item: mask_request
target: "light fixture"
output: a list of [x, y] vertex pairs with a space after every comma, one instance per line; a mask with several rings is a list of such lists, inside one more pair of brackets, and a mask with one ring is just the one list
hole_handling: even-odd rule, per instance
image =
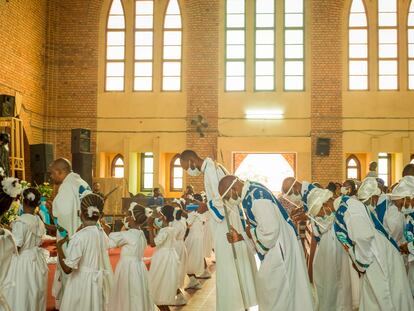
[[279, 111], [269, 110], [248, 110], [247, 112], [246, 110], [245, 117], [248, 119], [267, 119], [272, 120], [283, 119], [284, 114]]

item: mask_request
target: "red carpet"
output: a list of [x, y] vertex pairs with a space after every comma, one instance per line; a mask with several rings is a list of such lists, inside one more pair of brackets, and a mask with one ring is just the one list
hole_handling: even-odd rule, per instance
[[[54, 299], [52, 296], [51, 291], [53, 283], [54, 276], [56, 268], [56, 265], [50, 263], [49, 267], [48, 288], [47, 306], [47, 310], [50, 311], [55, 310], [54, 307]], [[117, 264], [119, 260], [120, 252], [120, 248], [116, 248], [118, 249], [111, 249], [110, 252], [110, 260], [114, 271]], [[147, 247], [146, 251], [145, 249], [144, 257], [151, 257], [154, 251], [154, 249], [150, 247]], [[146, 264], [149, 269], [150, 262], [149, 261], [145, 261]]]

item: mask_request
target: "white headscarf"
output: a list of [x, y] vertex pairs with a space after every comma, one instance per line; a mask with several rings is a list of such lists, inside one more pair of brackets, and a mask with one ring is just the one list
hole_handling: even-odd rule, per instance
[[414, 196], [414, 176], [406, 176], [402, 177], [402, 178], [400, 182], [404, 182], [408, 185], [407, 186], [411, 188], [411, 191]]
[[375, 177], [368, 177], [363, 180], [363, 181], [361, 185], [358, 190], [357, 196], [360, 201], [365, 202], [375, 195], [380, 195], [381, 191], [379, 187], [378, 188], [378, 183]]
[[407, 197], [412, 197], [413, 195], [413, 189], [408, 182], [402, 179], [399, 183], [393, 190], [391, 194], [390, 193], [391, 200], [395, 200], [400, 199]]
[[327, 189], [315, 188], [310, 191], [307, 199], [308, 207], [308, 213], [312, 216], [316, 216], [319, 212], [325, 202], [326, 203], [331, 197], [332, 199], [333, 193], [329, 190]]

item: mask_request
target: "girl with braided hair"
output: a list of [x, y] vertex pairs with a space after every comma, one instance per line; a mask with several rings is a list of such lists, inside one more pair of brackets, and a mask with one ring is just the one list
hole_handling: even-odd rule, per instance
[[142, 229], [146, 224], [147, 220], [152, 214], [153, 210], [140, 205], [135, 202], [132, 202], [124, 220], [124, 226], [128, 231], [114, 232], [109, 235], [110, 243], [110, 248], [118, 247], [122, 247], [120, 259], [115, 271], [114, 286], [111, 296], [110, 305], [110, 310], [135, 311], [135, 310], [154, 311], [155, 307], [150, 295], [148, 283], [148, 274], [147, 269], [143, 261], [144, 251], [147, 245], [146, 238]]
[[[5, 288], [12, 284], [6, 284], [5, 281], [6, 276], [9, 270], [11, 259], [13, 254], [17, 254], [17, 250], [13, 236], [11, 232], [5, 228], [2, 228], [0, 223], [0, 292], [0, 310], [10, 311], [12, 310], [6, 300], [4, 296], [3, 292]], [[17, 179], [13, 178], [6, 178], [0, 174], [0, 219], [3, 214], [7, 212], [12, 204], [17, 198], [21, 190], [21, 186]]]
[[[80, 216], [82, 224], [78, 230], [69, 240], [66, 238], [57, 242], [59, 261], [64, 272], [69, 275], [68, 281], [65, 288], [60, 308], [61, 311], [71, 311], [76, 309], [78, 311], [104, 311], [109, 310], [109, 301], [112, 279], [112, 268], [108, 265], [109, 261], [108, 250], [109, 247], [107, 238], [104, 232], [97, 224], [105, 201], [98, 195], [91, 193], [83, 197], [81, 201], [80, 212]], [[68, 242], [67, 248], [63, 252], [63, 244]]]

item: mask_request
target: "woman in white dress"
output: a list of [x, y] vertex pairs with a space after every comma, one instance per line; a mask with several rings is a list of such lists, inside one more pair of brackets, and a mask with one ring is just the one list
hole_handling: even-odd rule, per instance
[[[162, 207], [159, 213], [160, 217], [156, 219], [152, 218], [148, 219], [149, 237], [151, 246], [157, 248], [152, 258], [149, 276], [150, 292], [156, 305], [158, 306], [161, 311], [166, 311], [170, 310], [168, 305], [176, 305], [176, 295], [180, 295], [180, 291], [178, 290], [179, 276], [179, 258], [174, 246], [175, 246], [176, 229], [169, 225], [174, 219], [173, 215], [174, 211], [174, 206], [167, 205]], [[157, 235], [154, 237], [155, 224], [160, 229]]]
[[150, 295], [148, 281], [148, 274], [147, 269], [143, 261], [144, 253], [147, 243], [144, 233], [141, 229], [152, 214], [152, 210], [133, 202], [130, 207], [124, 220], [124, 227], [129, 230], [118, 232], [114, 232], [109, 235], [110, 243], [110, 248], [118, 247], [122, 247], [120, 260], [116, 268], [113, 289], [111, 295], [110, 310], [131, 311], [139, 310], [148, 311], [153, 311], [155, 307]]
[[189, 232], [185, 242], [188, 254], [187, 273], [190, 279], [190, 282], [187, 287], [189, 289], [200, 289], [202, 284], [196, 279], [196, 275], [199, 275], [203, 273], [205, 266], [204, 257], [205, 253], [204, 244], [204, 225], [205, 221], [204, 214], [200, 214], [196, 211], [190, 211], [188, 214], [187, 224], [189, 228]]
[[171, 203], [175, 208], [173, 213], [174, 219], [170, 224], [176, 231], [176, 235], [175, 248], [177, 253], [179, 257], [179, 268], [178, 287], [180, 292], [177, 296], [177, 305], [181, 305], [186, 304], [186, 300], [181, 290], [184, 286], [185, 279], [187, 268], [187, 259], [188, 255], [184, 240], [187, 230], [187, 226], [186, 219], [180, 205], [176, 203]]
[[[3, 293], [4, 289], [12, 285], [5, 282], [5, 278], [9, 270], [11, 259], [15, 253], [17, 255], [17, 250], [12, 233], [8, 230], [0, 225], [0, 292], [0, 311], [12, 311], [6, 300]], [[16, 179], [14, 179], [15, 183], [11, 184], [12, 188], [7, 190], [7, 188], [3, 189], [3, 185], [9, 183], [0, 175], [0, 184], [2, 185], [0, 188], [0, 219], [4, 213], [8, 211], [13, 202], [15, 201], [17, 196], [21, 191], [21, 186]]]
[[109, 310], [108, 306], [112, 280], [112, 270], [109, 265], [108, 250], [109, 247], [107, 238], [103, 230], [97, 226], [97, 222], [100, 216], [99, 210], [102, 209], [104, 202], [101, 196], [94, 194], [87, 194], [81, 201], [80, 217], [82, 222], [81, 226], [77, 231], [70, 239], [67, 247], [64, 252], [61, 246], [69, 240], [63, 239], [57, 243], [59, 260], [61, 267], [66, 274], [70, 274], [65, 289], [60, 307], [60, 311], [78, 311], [104, 311]]
[[46, 233], [45, 227], [39, 216], [35, 215], [35, 209], [40, 203], [40, 194], [38, 190], [34, 188], [29, 188], [23, 191], [23, 213], [12, 225], [12, 233], [19, 252], [12, 257], [9, 270], [7, 274], [5, 283], [11, 284], [15, 285], [7, 287], [4, 291], [4, 295], [10, 306], [11, 310], [39, 311], [46, 310], [48, 268], [44, 254], [40, 247], [42, 242], [42, 238]]

